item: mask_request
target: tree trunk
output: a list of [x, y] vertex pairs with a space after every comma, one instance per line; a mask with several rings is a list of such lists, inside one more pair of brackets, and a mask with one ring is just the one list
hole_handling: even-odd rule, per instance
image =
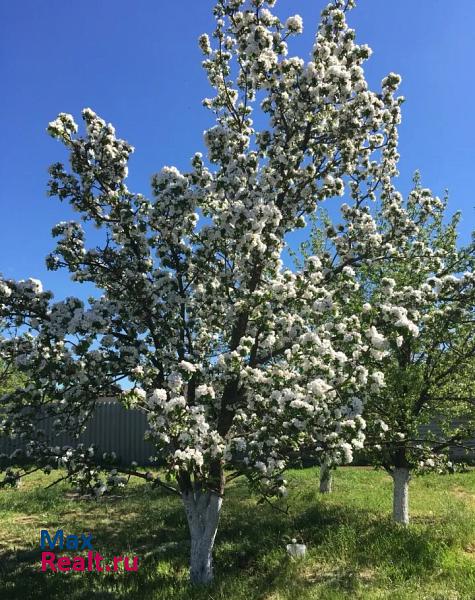
[[330, 467], [326, 463], [322, 463], [320, 470], [319, 492], [323, 494], [326, 493], [332, 493], [332, 485], [333, 481], [332, 476], [332, 471]]
[[393, 498], [393, 517], [394, 521], [405, 525], [409, 524], [409, 490], [410, 472], [407, 467], [395, 467], [392, 473], [394, 485]]
[[182, 499], [185, 509], [191, 537], [190, 572], [190, 579], [193, 584], [209, 584], [213, 578], [213, 564], [212, 553], [218, 526], [222, 500], [218, 494], [208, 491], [194, 493], [190, 491], [182, 493]]

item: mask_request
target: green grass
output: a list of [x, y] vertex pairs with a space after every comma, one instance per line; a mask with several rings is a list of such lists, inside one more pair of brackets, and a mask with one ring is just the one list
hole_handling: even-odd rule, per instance
[[[291, 514], [287, 516], [266, 505], [257, 505], [257, 497], [250, 497], [244, 483], [235, 482], [227, 494], [215, 548], [215, 583], [208, 589], [191, 589], [187, 580], [188, 536], [184, 513], [178, 500], [159, 490], [151, 490], [144, 484], [131, 485], [118, 496], [98, 502], [72, 498], [67, 487], [59, 485], [49, 490], [42, 488], [50, 480], [45, 476], [32, 477], [20, 490], [0, 492], [0, 599], [40, 598], [77, 600], [84, 598], [194, 600], [338, 600], [342, 599], [441, 600], [475, 600], [475, 471], [462, 474], [416, 478], [411, 483], [411, 526], [404, 528], [390, 523], [391, 481], [384, 473], [364, 468], [343, 468], [336, 473], [334, 494], [323, 497], [317, 493], [317, 468], [289, 472]], [[42, 527], [51, 531], [61, 528], [67, 533], [93, 532], [95, 549], [107, 557], [123, 554], [139, 556], [139, 570], [135, 573], [40, 573], [39, 531]], [[302, 537], [308, 546], [307, 557], [297, 561], [290, 560], [285, 551], [285, 536]]]

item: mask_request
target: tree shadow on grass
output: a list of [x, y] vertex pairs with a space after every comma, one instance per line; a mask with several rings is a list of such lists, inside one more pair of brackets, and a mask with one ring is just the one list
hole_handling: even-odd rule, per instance
[[[14, 600], [25, 597], [76, 600], [88, 598], [195, 600], [246, 598], [250, 600], [264, 598], [278, 590], [282, 597], [294, 598], [315, 587], [350, 594], [356, 591], [381, 568], [390, 576], [398, 580], [416, 577], [422, 572], [430, 573], [436, 565], [438, 556], [437, 541], [429, 533], [429, 526], [402, 528], [368, 510], [359, 510], [315, 500], [310, 508], [299, 512], [296, 505], [294, 510], [295, 517], [285, 516], [266, 505], [257, 506], [255, 498], [244, 497], [244, 486], [232, 487], [225, 503], [215, 548], [216, 581], [209, 589], [198, 589], [189, 587], [187, 576], [189, 545], [186, 521], [181, 503], [161, 490], [151, 490], [141, 486], [124, 492], [123, 498], [116, 499], [113, 503], [65, 502], [57, 509], [58, 523], [48, 516], [50, 530], [62, 528], [68, 533], [94, 532], [94, 549], [108, 558], [118, 555], [139, 556], [139, 570], [135, 573], [40, 573], [39, 537], [30, 545], [0, 555], [0, 597]], [[309, 550], [309, 558], [300, 563], [291, 562], [285, 551], [284, 536], [292, 537], [299, 531]], [[34, 499], [25, 494], [25, 504]]]
[[308, 543], [316, 549], [321, 557], [330, 559], [338, 557], [356, 568], [380, 567], [384, 565], [386, 569], [392, 570], [403, 578], [411, 576], [434, 567], [438, 559], [440, 548], [437, 548], [437, 541], [429, 526], [405, 527], [392, 522], [389, 517], [382, 517], [368, 510], [354, 508], [350, 510], [344, 506], [317, 503], [300, 514], [296, 523], [306, 531]]
[[[144, 593], [146, 581], [154, 577], [155, 564], [163, 555], [174, 560], [180, 557], [182, 563], [188, 553], [186, 523], [184, 513], [178, 501], [169, 497], [161, 490], [153, 490], [141, 486], [124, 491], [122, 498], [115, 498], [111, 503], [106, 498], [100, 502], [66, 500], [54, 490], [56, 502], [53, 507], [48, 501], [48, 492], [35, 490], [22, 492], [21, 501], [16, 501], [15, 512], [43, 512], [43, 522], [34, 529], [34, 538], [0, 553], [0, 597], [13, 600], [17, 598], [66, 598], [73, 600], [85, 597], [102, 598], [144, 598], [154, 597]], [[57, 529], [63, 529], [65, 535], [92, 532], [94, 550], [110, 560], [114, 556], [139, 556], [139, 570], [135, 573], [72, 573], [41, 573], [40, 528], [48, 529], [51, 534]], [[80, 552], [58, 551], [57, 555], [84, 555]], [[45, 514], [45, 508], [53, 509]]]

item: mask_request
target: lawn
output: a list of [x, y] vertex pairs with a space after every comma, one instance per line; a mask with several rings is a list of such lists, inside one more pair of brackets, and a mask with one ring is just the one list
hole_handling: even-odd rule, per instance
[[[287, 477], [292, 484], [289, 496], [290, 514], [285, 515], [249, 496], [246, 486], [237, 480], [229, 490], [224, 506], [215, 549], [216, 584], [207, 589], [191, 589], [187, 581], [187, 530], [184, 514], [178, 500], [161, 490], [152, 490], [142, 483], [131, 485], [116, 496], [97, 501], [78, 499], [67, 486], [59, 485], [48, 490], [43, 489], [51, 479], [45, 476], [33, 476], [17, 491], [0, 491], [0, 599], [39, 598], [76, 600], [84, 598], [194, 600], [305, 600], [310, 599], [475, 600], [475, 471], [445, 476], [430, 475], [411, 481], [411, 505], [412, 523], [408, 528], [392, 525], [389, 516], [391, 505], [391, 481], [386, 474], [365, 468], [342, 468], [335, 474], [335, 493], [323, 497], [317, 493], [317, 469], [290, 471]], [[40, 567], [39, 531], [44, 528], [52, 532], [60, 527], [67, 534], [93, 533], [94, 549], [109, 558], [116, 555], [139, 556], [138, 572], [98, 573], [41, 573]], [[297, 560], [289, 559], [285, 550], [285, 537], [302, 537], [308, 547], [307, 557]]]

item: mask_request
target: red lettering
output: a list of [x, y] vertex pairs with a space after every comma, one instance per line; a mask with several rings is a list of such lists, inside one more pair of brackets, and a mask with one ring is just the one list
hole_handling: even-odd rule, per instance
[[42, 552], [42, 565], [41, 569], [44, 573], [47, 569], [47, 566], [50, 566], [51, 570], [54, 572], [58, 571], [57, 570], [54, 564], [55, 557], [55, 553], [51, 552]]
[[82, 557], [78, 556], [73, 558], [73, 561], [72, 570], [75, 571], [81, 572], [85, 570], [85, 559]]
[[103, 557], [98, 553], [96, 553], [94, 558], [96, 569], [99, 572], [103, 572], [103, 568], [101, 568], [100, 563], [103, 559]]
[[57, 562], [57, 566], [60, 571], [62, 572], [66, 572], [70, 570], [71, 566], [71, 561], [69, 557], [65, 556], [64, 557], [60, 557]]
[[133, 565], [132, 567], [130, 566], [129, 557], [125, 557], [124, 562], [124, 567], [126, 571], [137, 571], [138, 567], [138, 557], [134, 557], [133, 560]]

